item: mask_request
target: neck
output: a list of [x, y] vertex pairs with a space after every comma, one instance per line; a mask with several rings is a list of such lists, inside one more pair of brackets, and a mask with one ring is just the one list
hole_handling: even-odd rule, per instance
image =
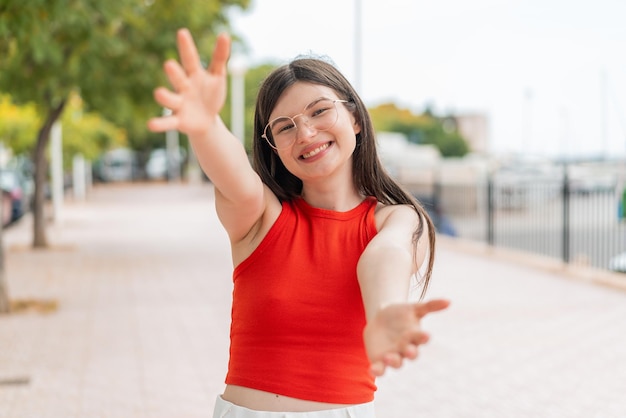
[[363, 201], [364, 197], [361, 195], [352, 182], [350, 182], [342, 186], [334, 185], [325, 181], [318, 184], [304, 183], [301, 197], [310, 205], [318, 208], [343, 212], [353, 209]]

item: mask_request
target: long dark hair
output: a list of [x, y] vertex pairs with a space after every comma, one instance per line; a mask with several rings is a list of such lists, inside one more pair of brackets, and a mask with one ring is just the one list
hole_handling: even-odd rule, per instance
[[345, 77], [330, 63], [318, 58], [299, 58], [289, 63], [277, 68], [266, 78], [260, 87], [255, 110], [253, 148], [253, 166], [263, 181], [281, 201], [288, 201], [300, 196], [302, 189], [302, 181], [288, 171], [277, 154], [262, 137], [264, 128], [275, 105], [284, 91], [298, 81], [325, 86], [334, 90], [340, 99], [347, 100], [346, 106], [353, 114], [361, 129], [360, 133], [356, 135], [356, 147], [353, 154], [353, 180], [357, 188], [363, 195], [373, 196], [381, 203], [387, 205], [403, 204], [412, 206], [422, 220], [413, 235], [414, 248], [424, 232], [424, 221], [427, 225], [429, 246], [428, 265], [423, 277], [422, 298], [425, 294], [431, 276], [435, 253], [435, 229], [432, 221], [425, 210], [414, 197], [401, 186], [387, 173], [379, 159], [376, 148], [375, 133], [369, 113], [359, 96]]

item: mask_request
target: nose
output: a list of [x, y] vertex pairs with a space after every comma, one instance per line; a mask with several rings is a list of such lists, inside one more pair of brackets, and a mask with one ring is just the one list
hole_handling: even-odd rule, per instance
[[296, 140], [307, 139], [315, 135], [317, 131], [310, 123], [309, 119], [305, 116], [300, 116], [296, 122]]

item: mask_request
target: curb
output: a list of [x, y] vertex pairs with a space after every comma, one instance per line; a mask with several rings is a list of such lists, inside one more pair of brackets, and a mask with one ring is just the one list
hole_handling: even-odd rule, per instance
[[626, 275], [614, 272], [573, 263], [565, 263], [560, 260], [519, 250], [491, 246], [483, 242], [473, 241], [461, 238], [438, 235], [437, 240], [437, 245], [441, 245], [446, 248], [464, 252], [469, 254], [503, 260], [519, 265], [530, 266], [550, 273], [554, 273], [574, 280], [609, 287], [626, 293]]

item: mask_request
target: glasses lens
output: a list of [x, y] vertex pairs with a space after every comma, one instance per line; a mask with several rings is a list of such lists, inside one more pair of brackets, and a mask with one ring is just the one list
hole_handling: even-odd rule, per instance
[[319, 131], [324, 131], [333, 127], [337, 120], [338, 115], [334, 101], [327, 99], [323, 99], [309, 104], [304, 112], [307, 117], [309, 126]]
[[320, 99], [308, 104], [303, 113], [292, 118], [288, 117], [279, 117], [273, 120], [267, 125], [266, 132], [271, 134], [270, 144], [279, 149], [288, 147], [296, 140], [298, 129], [302, 127], [304, 122], [310, 129], [318, 131], [324, 131], [333, 127], [338, 118], [338, 113], [334, 101], [329, 99]]
[[295, 138], [295, 133], [297, 128], [294, 120], [288, 117], [279, 117], [272, 121], [268, 126], [270, 132], [275, 146], [278, 148], [288, 147], [292, 142], [292, 138]]

